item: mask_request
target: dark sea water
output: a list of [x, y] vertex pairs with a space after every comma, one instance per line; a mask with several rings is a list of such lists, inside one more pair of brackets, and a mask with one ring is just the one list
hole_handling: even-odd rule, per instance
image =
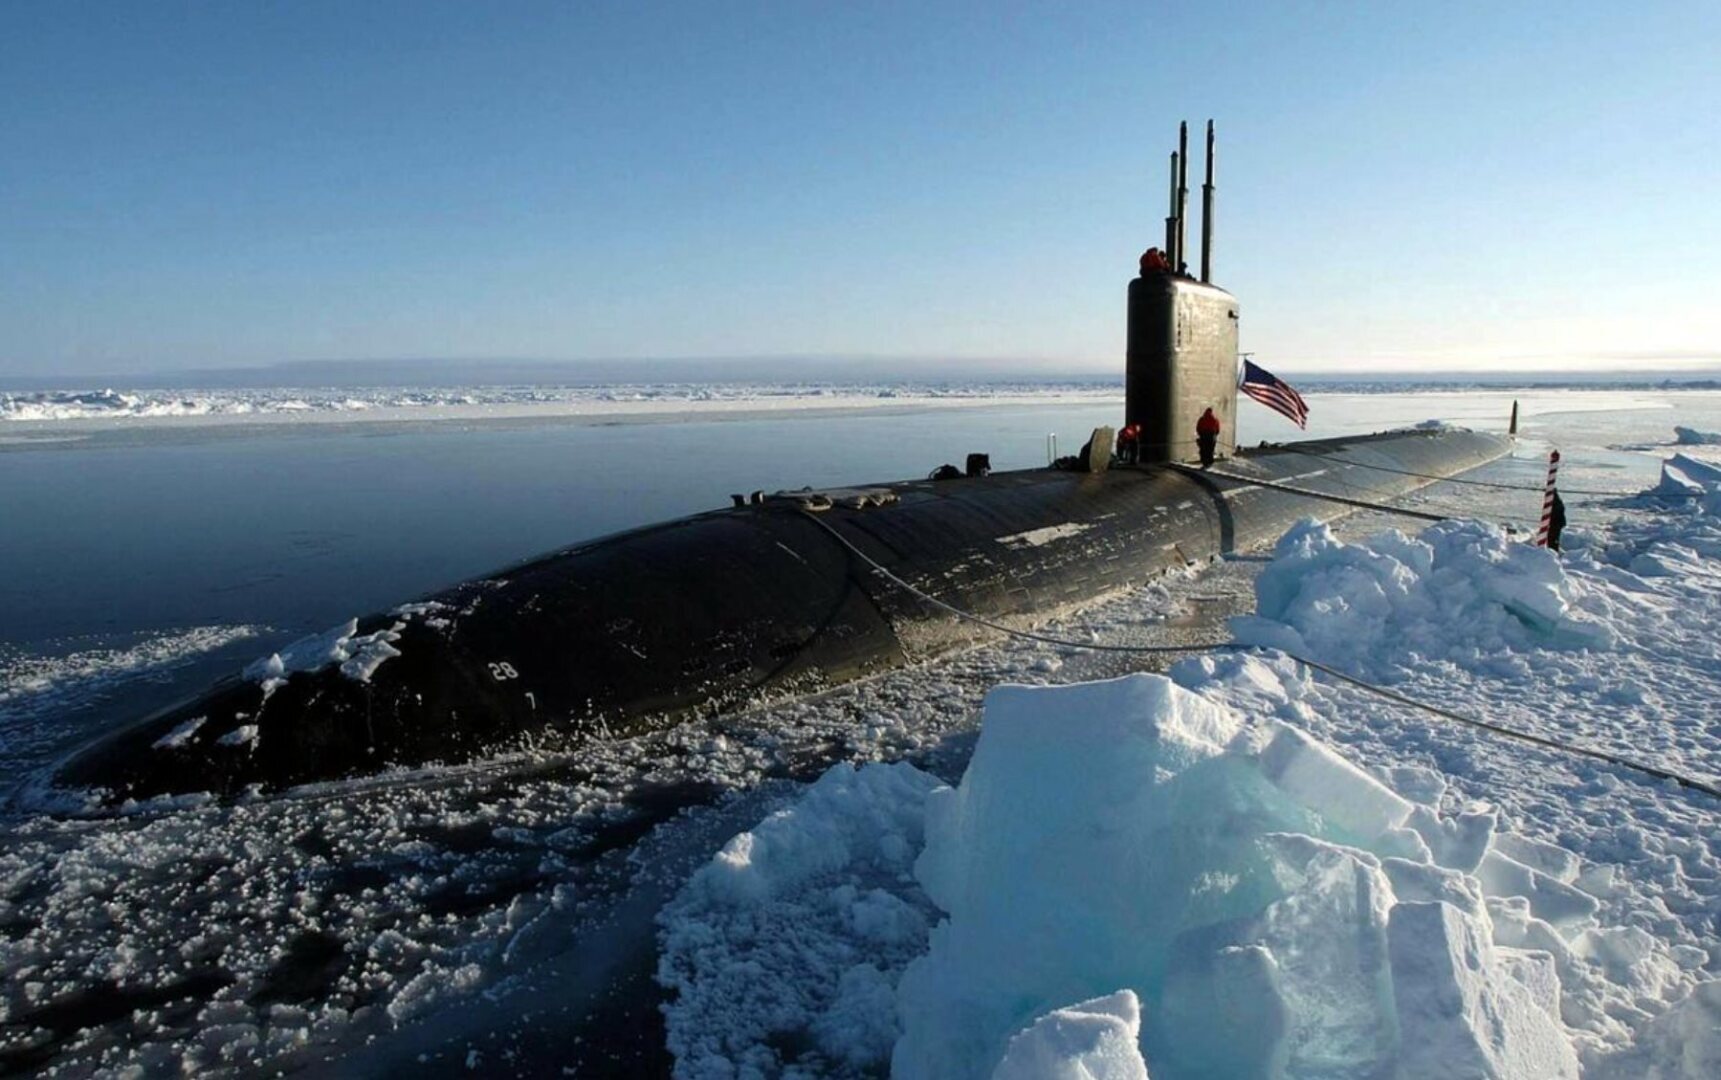
[[163, 432], [122, 445], [36, 449], [0, 454], [0, 567], [0, 644], [35, 648], [72, 636], [222, 624], [261, 624], [284, 630], [315, 629], [573, 542], [672, 517], [729, 505], [731, 493], [903, 479], [988, 450], [997, 469], [1044, 465], [1046, 434], [1058, 430], [1064, 452], [1073, 452], [1092, 426], [1111, 420], [1114, 407], [994, 408], [700, 422], [351, 425], [337, 431]]

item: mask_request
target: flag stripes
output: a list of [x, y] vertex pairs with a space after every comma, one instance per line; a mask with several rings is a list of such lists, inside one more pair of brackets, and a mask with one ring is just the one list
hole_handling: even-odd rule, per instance
[[1285, 416], [1305, 430], [1309, 410], [1307, 405], [1298, 393], [1290, 386], [1245, 358], [1242, 380], [1239, 385], [1240, 391], [1264, 405]]

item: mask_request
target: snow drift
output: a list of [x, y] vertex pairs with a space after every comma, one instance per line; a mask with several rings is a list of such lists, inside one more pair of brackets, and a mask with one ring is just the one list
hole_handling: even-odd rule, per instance
[[1509, 654], [1534, 647], [1561, 649], [1607, 649], [1615, 643], [1610, 627], [1574, 607], [1573, 587], [1554, 552], [1509, 540], [1498, 528], [1475, 522], [1442, 522], [1413, 537], [1389, 529], [1362, 543], [1345, 543], [1326, 525], [1309, 518], [1288, 531], [1274, 547], [1274, 561], [1256, 578], [1257, 614], [1231, 620], [1238, 641], [1323, 659], [1365, 678], [1393, 681], [1415, 664], [1434, 660], [1481, 672], [1510, 661]]

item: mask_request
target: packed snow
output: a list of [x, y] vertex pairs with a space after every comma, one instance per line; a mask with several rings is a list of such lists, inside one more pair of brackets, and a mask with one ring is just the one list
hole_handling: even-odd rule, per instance
[[[935, 913], [922, 893], [906, 888], [915, 854], [922, 848], [923, 801], [939, 781], [906, 763], [855, 766], [843, 762], [830, 768], [796, 803], [732, 839], [689, 883], [660, 916], [666, 928], [658, 979], [680, 991], [677, 1007], [668, 1014], [668, 1042], [687, 1076], [774, 1074], [782, 1069], [781, 1053], [770, 1045], [772, 1034], [789, 1028], [807, 1033], [796, 1063], [808, 1075], [866, 1074], [887, 1063], [896, 1037], [894, 984], [904, 966], [923, 949]], [[803, 977], [810, 967], [833, 976], [823, 981]]]
[[1611, 624], [1581, 608], [1591, 586], [1562, 572], [1556, 553], [1511, 539], [1495, 527], [1475, 522], [1441, 522], [1412, 537], [1391, 529], [1364, 542], [1344, 543], [1327, 525], [1310, 518], [1287, 532], [1274, 548], [1274, 560], [1256, 580], [1257, 614], [1232, 620], [1238, 641], [1328, 660], [1364, 678], [1394, 680], [1408, 667], [1438, 662], [1504, 674], [1524, 673], [1523, 655], [1533, 646], [1562, 651], [1606, 650], [1614, 644]]

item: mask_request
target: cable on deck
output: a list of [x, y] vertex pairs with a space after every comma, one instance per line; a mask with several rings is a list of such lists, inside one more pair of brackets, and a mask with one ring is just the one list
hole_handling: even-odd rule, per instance
[[[1324, 460], [1339, 461], [1347, 465], [1383, 472], [1446, 483], [1536, 494], [1543, 494], [1544, 486], [1521, 485], [1454, 477], [1445, 477], [1359, 461], [1347, 458], [1284, 446], [1273, 446], [1273, 450]], [[1624, 492], [1560, 487], [1560, 494], [1622, 498], [1701, 498], [1703, 493], [1687, 492]]]
[[1203, 469], [1177, 463], [1169, 463], [1169, 467], [1191, 476], [1213, 476], [1239, 483], [1282, 491], [1304, 497], [1435, 522], [1450, 521], [1451, 517], [1394, 506], [1388, 504], [1315, 491], [1271, 480], [1252, 477], [1212, 468]]

